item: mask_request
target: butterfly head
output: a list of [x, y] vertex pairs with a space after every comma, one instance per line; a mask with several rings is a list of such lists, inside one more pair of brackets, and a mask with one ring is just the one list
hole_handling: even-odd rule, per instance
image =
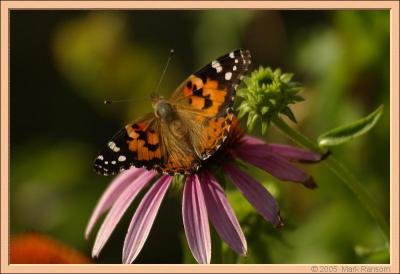
[[171, 104], [165, 100], [164, 99], [163, 97], [159, 97], [157, 98], [152, 98], [152, 103], [154, 110], [155, 116], [161, 119], [166, 119], [171, 116], [171, 115], [173, 112], [173, 108]]

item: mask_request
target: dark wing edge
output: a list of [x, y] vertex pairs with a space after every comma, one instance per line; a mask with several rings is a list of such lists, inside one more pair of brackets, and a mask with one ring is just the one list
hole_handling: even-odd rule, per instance
[[160, 164], [162, 161], [163, 156], [159, 142], [160, 139], [157, 127], [157, 119], [142, 119], [142, 121], [130, 123], [115, 134], [108, 143], [106, 148], [95, 158], [93, 165], [94, 169], [97, 173], [105, 176], [117, 174], [134, 166], [138, 168], [144, 167], [148, 169], [151, 169]]
[[195, 73], [193, 74], [203, 80], [207, 80], [207, 77], [218, 82], [218, 89], [222, 90], [226, 88], [228, 92], [226, 99], [224, 103], [220, 108], [220, 112], [218, 117], [224, 116], [227, 112], [233, 105], [236, 93], [236, 90], [242, 79], [244, 74], [247, 72], [249, 67], [251, 63], [251, 54], [249, 50], [245, 49], [237, 49], [213, 61]]

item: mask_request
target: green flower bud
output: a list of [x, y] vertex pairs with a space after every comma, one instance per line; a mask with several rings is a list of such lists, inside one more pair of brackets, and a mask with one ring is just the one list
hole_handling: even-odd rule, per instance
[[297, 94], [302, 90], [302, 86], [298, 83], [291, 81], [294, 74], [288, 73], [282, 73], [280, 69], [273, 70], [269, 67], [265, 68], [260, 66], [258, 70], [253, 71], [250, 76], [246, 76], [243, 80], [243, 85], [236, 94], [244, 99], [237, 108], [238, 112], [238, 117], [241, 118], [247, 114], [247, 126], [250, 131], [253, 129], [255, 124], [258, 119], [261, 119], [262, 132], [264, 135], [272, 119], [272, 118], [280, 113], [285, 115], [290, 118], [293, 122], [296, 122], [295, 116], [288, 105], [305, 100]]

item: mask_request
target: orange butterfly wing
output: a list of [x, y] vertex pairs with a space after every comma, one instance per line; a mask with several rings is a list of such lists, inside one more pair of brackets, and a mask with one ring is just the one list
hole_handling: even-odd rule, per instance
[[217, 60], [213, 61], [192, 75], [180, 85], [171, 98], [171, 103], [175, 105], [178, 113], [187, 124], [188, 128], [192, 129], [191, 140], [200, 159], [205, 160], [218, 150], [228, 136], [233, 116], [231, 109], [233, 105], [236, 89], [242, 77], [247, 70], [251, 62], [251, 56], [249, 50], [239, 49], [223, 56]]
[[[95, 170], [99, 173], [105, 175], [115, 174], [132, 166], [139, 167], [144, 167], [168, 174], [182, 173], [189, 174], [195, 172], [201, 165], [203, 161], [214, 154], [225, 141], [228, 136], [233, 117], [232, 108], [237, 87], [243, 75], [247, 70], [251, 60], [250, 51], [239, 49], [223, 56], [207, 65], [186, 79], [177, 89], [168, 101], [173, 107], [177, 118], [173, 121], [162, 121], [153, 114], [150, 114], [136, 122], [129, 124], [118, 132], [108, 144], [107, 148], [97, 157], [94, 163]], [[176, 133], [180, 131], [185, 132], [181, 137]]]
[[145, 167], [148, 169], [152, 169], [158, 166], [164, 162], [164, 156], [159, 135], [159, 125], [157, 120], [154, 116], [154, 114], [150, 114], [135, 122], [128, 124], [115, 135], [108, 144], [107, 148], [103, 150], [95, 160], [94, 165], [95, 171], [103, 175], [111, 175], [116, 174], [133, 166], [138, 167]]

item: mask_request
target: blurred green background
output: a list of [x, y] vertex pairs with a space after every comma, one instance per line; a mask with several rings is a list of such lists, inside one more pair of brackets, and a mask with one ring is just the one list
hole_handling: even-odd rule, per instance
[[[97, 175], [92, 171], [92, 162], [97, 153], [114, 133], [126, 123], [152, 109], [149, 96], [156, 85], [170, 49], [174, 48], [176, 52], [161, 88], [161, 94], [170, 94], [178, 84], [196, 69], [217, 57], [239, 47], [249, 48], [253, 57], [252, 69], [262, 65], [295, 73], [295, 80], [304, 83], [306, 101], [292, 107], [299, 123], [294, 126], [313, 139], [326, 130], [361, 118], [381, 104], [385, 106], [383, 115], [377, 126], [367, 135], [332, 151], [362, 180], [389, 221], [390, 124], [389, 93], [389, 23], [389, 11], [216, 11], [40, 11], [14, 10], [10, 12], [11, 94], [10, 100], [11, 122], [11, 209], [10, 228], [12, 234], [32, 230], [48, 234], [89, 255], [98, 226], [88, 241], [84, 240], [83, 233], [92, 210], [111, 178]], [[249, 171], [262, 182], [279, 201], [286, 227], [276, 230], [263, 220], [239, 193], [230, 188], [227, 194], [239, 218], [248, 242], [248, 256], [238, 259], [229, 250], [224, 253], [224, 262], [260, 263], [389, 263], [382, 234], [355, 196], [321, 164], [303, 167], [313, 175], [319, 187], [313, 191], [292, 183], [277, 181], [267, 174], [255, 169]], [[171, 191], [163, 203], [149, 237], [136, 263], [194, 263], [184, 238], [181, 212], [181, 196]], [[96, 263], [120, 263], [124, 236], [135, 208], [140, 199], [136, 199], [100, 255]], [[272, 126], [265, 138], [272, 142], [291, 143]], [[102, 100], [136, 98], [134, 102], [104, 106]]]

